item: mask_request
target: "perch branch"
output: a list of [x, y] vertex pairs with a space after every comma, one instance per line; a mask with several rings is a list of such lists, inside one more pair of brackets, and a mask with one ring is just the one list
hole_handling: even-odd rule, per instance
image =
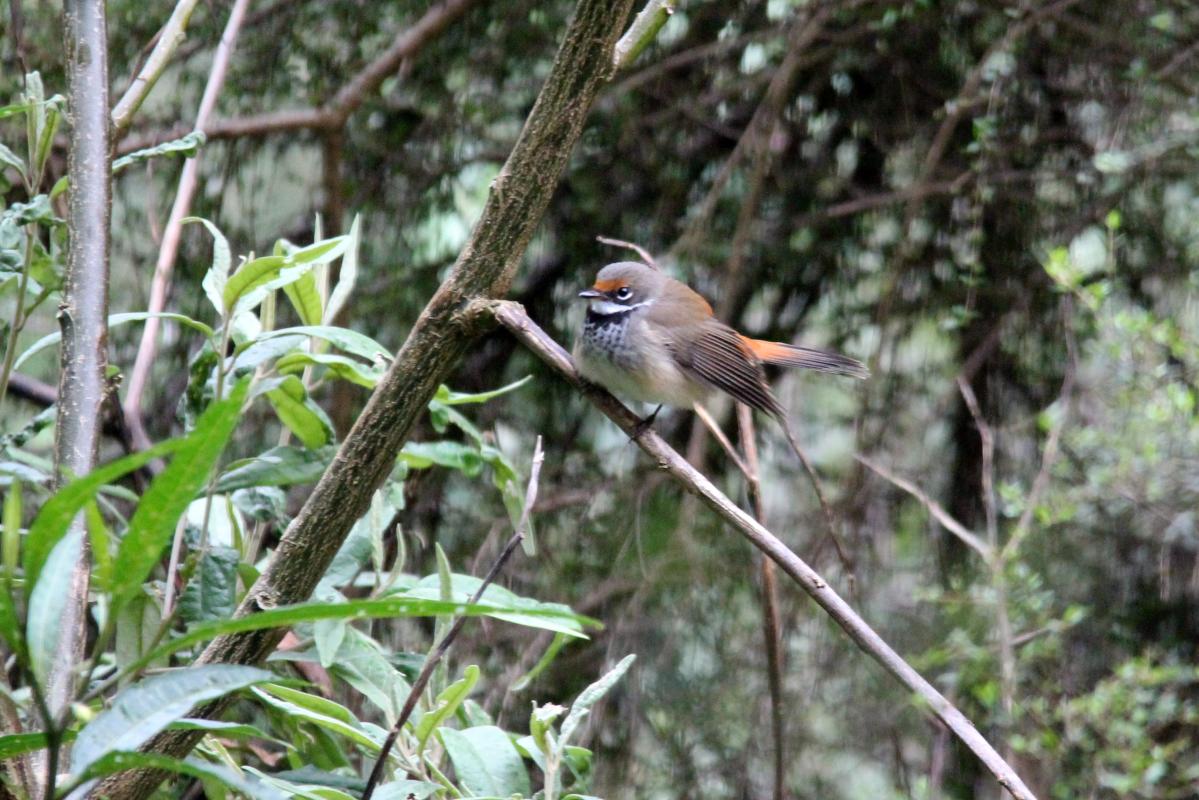
[[773, 534], [727, 497], [652, 430], [638, 433], [639, 418], [605, 390], [581, 380], [568, 353], [530, 319], [519, 304], [499, 301], [488, 304], [493, 316], [522, 343], [561, 375], [633, 439], [643, 451], [687, 490], [698, 497], [737, 531], [768, 556], [841, 626], [860, 649], [873, 658], [904, 686], [921, 698], [924, 703], [980, 760], [1016, 800], [1035, 800], [1035, 796], [1011, 767], [955, 706], [927, 681], [881, 638], [823, 578]]

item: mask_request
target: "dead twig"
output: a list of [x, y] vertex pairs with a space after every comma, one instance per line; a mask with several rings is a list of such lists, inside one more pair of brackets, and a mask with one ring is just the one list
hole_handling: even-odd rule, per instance
[[[362, 794], [362, 800], [370, 800], [383, 772], [388, 755], [422, 695], [435, 669], [465, 624], [467, 617], [464, 613], [457, 617], [453, 624], [426, 659], [419, 674], [413, 683], [396, 721], [383, 744]], [[535, 503], [541, 466], [544, 459], [541, 436], [537, 436], [535, 444], [524, 506], [514, 533], [468, 601], [469, 605], [477, 604], [489, 586], [526, 536], [531, 511]]]
[[655, 269], [660, 269], [655, 259], [650, 255], [648, 251], [638, 244], [619, 239], [602, 236], [597, 236], [596, 240], [603, 244], [628, 249], [637, 253], [641, 258], [645, 264]]

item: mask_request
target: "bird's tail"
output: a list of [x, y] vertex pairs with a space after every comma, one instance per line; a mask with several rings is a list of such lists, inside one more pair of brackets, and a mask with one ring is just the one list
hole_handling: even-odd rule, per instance
[[746, 346], [761, 361], [769, 364], [786, 367], [796, 367], [864, 379], [869, 376], [869, 371], [864, 364], [855, 359], [832, 352], [800, 346], [743, 337]]

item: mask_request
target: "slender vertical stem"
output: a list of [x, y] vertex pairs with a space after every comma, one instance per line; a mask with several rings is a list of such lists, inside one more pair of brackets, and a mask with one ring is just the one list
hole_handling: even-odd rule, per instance
[[[71, 123], [68, 174], [70, 189], [68, 208], [69, 248], [63, 298], [58, 314], [62, 335], [55, 446], [56, 481], [60, 486], [72, 477], [88, 474], [95, 465], [102, 428], [102, 409], [106, 391], [107, 347], [108, 273], [111, 203], [110, 131], [105, 4], [102, 0], [65, 0], [64, 4], [65, 46]], [[43, 789], [47, 800], [52, 798], [61, 742], [55, 741], [59, 721], [75, 697], [76, 665], [81, 663], [86, 643], [90, 556], [88, 537], [84, 535], [79, 561], [72, 568], [66, 604], [60, 619], [54, 657], [44, 687], [47, 730], [51, 735]], [[71, 523], [72, 532], [84, 533], [82, 514]]]
[[[786, 749], [782, 683], [783, 667], [781, 619], [775, 565], [769, 558], [762, 557], [760, 565], [764, 638], [766, 650], [768, 683], [770, 694], [771, 722], [773, 742], [774, 800], [782, 800], [786, 795]], [[765, 527], [766, 521], [760, 478], [760, 468], [752, 410], [743, 403], [737, 403], [737, 416], [741, 442], [745, 457], [747, 488], [755, 518]]]

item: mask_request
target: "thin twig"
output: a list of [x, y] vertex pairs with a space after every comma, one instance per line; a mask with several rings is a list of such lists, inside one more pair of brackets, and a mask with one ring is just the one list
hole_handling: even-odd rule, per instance
[[[766, 654], [773, 745], [774, 787], [773, 800], [784, 800], [786, 789], [785, 780], [787, 757], [783, 708], [783, 667], [781, 618], [774, 562], [763, 556], [760, 565], [762, 584], [763, 626]], [[745, 454], [745, 475], [749, 496], [755, 517], [762, 525], [766, 525], [765, 508], [761, 490], [760, 469], [752, 409], [743, 403], [737, 403], [737, 416], [740, 438]]]
[[659, 269], [657, 262], [649, 253], [646, 249], [636, 243], [614, 238], [602, 236], [597, 236], [596, 240], [601, 243], [616, 247], [620, 247], [634, 251], [641, 257], [645, 264], [655, 269]]
[[[362, 800], [371, 800], [374, 791], [382, 776], [387, 757], [415, 708], [435, 669], [464, 625], [468, 616], [464, 614], [459, 616], [425, 661], [419, 674], [413, 683], [397, 719], [382, 746], [362, 794]], [[542, 449], [542, 438], [538, 435], [535, 444], [524, 506], [514, 533], [468, 601], [469, 605], [475, 605], [526, 536], [530, 514], [536, 499], [540, 471], [544, 456]]]
[[642, 11], [637, 14], [626, 33], [618, 41], [613, 52], [613, 62], [615, 69], [619, 70], [631, 65], [652, 41], [674, 13], [677, 0], [648, 0]]
[[159, 33], [152, 51], [124, 94], [113, 108], [111, 116], [113, 138], [119, 138], [132, 122], [133, 116], [154, 86], [182, 41], [191, 16], [199, 0], [179, 0], [166, 23]]
[[[774, 561], [846, 632], [859, 648], [882, 666], [906, 688], [920, 697], [923, 702], [983, 763], [1015, 800], [1034, 800], [1035, 796], [1012, 768], [959, 710], [880, 637], [822, 577], [772, 533], [726, 496], [651, 429], [641, 433], [633, 440], [654, 462]], [[524, 345], [556, 371], [632, 438], [641, 419], [605, 390], [583, 380], [578, 374], [568, 353], [531, 320], [519, 304], [508, 301], [491, 301], [484, 307]]]
[[874, 472], [895, 486], [911, 495], [922, 503], [928, 511], [944, 528], [978, 553], [988, 564], [992, 559], [992, 551], [986, 542], [963, 525], [938, 503], [927, 495], [924, 491], [914, 484], [895, 474], [876, 462], [860, 454], [855, 454], [855, 459]]
[[1001, 554], [1005, 561], [1013, 557], [1030, 530], [1035, 509], [1048, 485], [1052, 468], [1058, 456], [1061, 436], [1069, 416], [1069, 404], [1075, 381], [1077, 355], [1073, 332], [1070, 328], [1070, 307], [1067, 305], [1066, 326], [1066, 342], [1068, 354], [1063, 381], [1057, 402], [1060, 407], [1060, 414], [1050, 430], [1042, 455], [1041, 464], [1025, 502], [1025, 507], [1012, 533]]
[[993, 432], [983, 416], [980, 405], [974, 392], [968, 381], [960, 375], [957, 379], [958, 388], [978, 430], [982, 446], [982, 474], [981, 478], [987, 541], [993, 552], [999, 547], [997, 513], [994, 485], [994, 460], [995, 444]]
[[717, 440], [729, 458], [748, 481], [753, 482], [757, 481], [756, 468], [751, 471], [750, 466], [742, 458], [726, 435], [721, 430], [719, 425], [703, 405], [697, 402], [693, 405], [693, 409], [697, 416]]

